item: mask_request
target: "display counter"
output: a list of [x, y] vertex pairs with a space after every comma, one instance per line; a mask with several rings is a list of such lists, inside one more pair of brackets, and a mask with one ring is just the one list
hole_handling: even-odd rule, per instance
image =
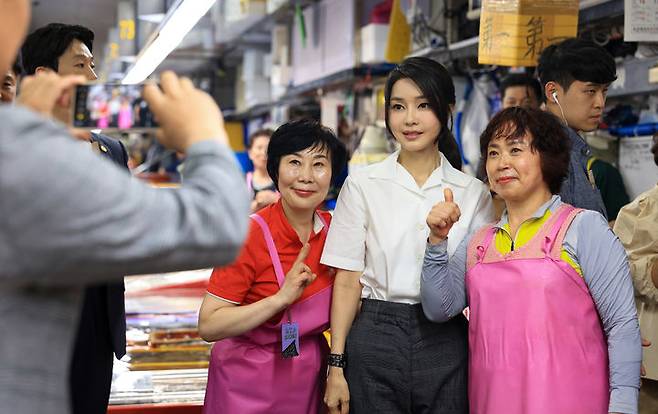
[[126, 310], [127, 342], [126, 355], [120, 361], [115, 360], [108, 413], [200, 413], [205, 393], [207, 378], [207, 369], [211, 345], [199, 338], [197, 328], [197, 315], [206, 290], [211, 270], [205, 270], [156, 275], [126, 277]]
[[202, 414], [202, 404], [147, 404], [143, 405], [110, 406], [107, 414], [146, 414], [150, 413], [155, 414]]

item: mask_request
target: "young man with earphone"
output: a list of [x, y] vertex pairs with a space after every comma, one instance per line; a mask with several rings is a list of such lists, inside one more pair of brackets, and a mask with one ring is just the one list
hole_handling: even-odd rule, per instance
[[571, 155], [569, 173], [562, 185], [560, 195], [563, 201], [577, 207], [597, 211], [607, 218], [606, 210], [599, 190], [596, 185], [592, 171], [588, 167], [588, 161], [592, 155], [590, 147], [578, 133], [596, 130], [603, 114], [608, 87], [616, 78], [616, 66], [613, 58], [605, 49], [588, 40], [572, 38], [547, 47], [540, 56], [537, 70], [546, 98], [546, 109], [563, 120], [571, 141]]

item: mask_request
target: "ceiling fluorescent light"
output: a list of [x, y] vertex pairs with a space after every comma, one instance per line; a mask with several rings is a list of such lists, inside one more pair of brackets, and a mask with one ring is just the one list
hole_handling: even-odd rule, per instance
[[164, 20], [165, 14], [163, 13], [156, 13], [152, 14], [149, 14], [139, 15], [138, 19], [144, 21], [152, 23], [159, 24]]
[[158, 66], [182, 41], [187, 34], [208, 11], [217, 0], [179, 0], [168, 12], [155, 34], [139, 54], [135, 63], [128, 70], [122, 81], [125, 84], [133, 84], [143, 82]]

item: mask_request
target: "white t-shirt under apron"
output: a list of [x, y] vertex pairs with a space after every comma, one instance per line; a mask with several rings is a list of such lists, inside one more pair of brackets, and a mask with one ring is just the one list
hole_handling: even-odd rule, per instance
[[363, 286], [362, 297], [401, 303], [415, 304], [420, 302], [420, 277], [429, 230], [426, 221], [428, 213], [437, 202], [444, 200], [443, 189], [450, 188], [461, 211], [461, 217], [448, 234], [448, 252], [451, 256], [463, 238], [484, 225], [494, 221], [494, 211], [489, 191], [482, 182], [452, 167], [442, 153], [440, 165], [420, 188], [410, 173], [398, 161], [399, 152], [395, 152], [384, 160], [350, 174], [341, 189], [321, 260], [323, 264], [350, 271], [363, 271], [360, 281]]

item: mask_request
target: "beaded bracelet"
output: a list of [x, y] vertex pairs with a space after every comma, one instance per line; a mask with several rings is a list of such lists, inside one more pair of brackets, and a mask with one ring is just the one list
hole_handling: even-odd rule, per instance
[[346, 364], [346, 358], [344, 354], [329, 354], [328, 357], [327, 362], [329, 366], [331, 366], [341, 368], [345, 368]]

